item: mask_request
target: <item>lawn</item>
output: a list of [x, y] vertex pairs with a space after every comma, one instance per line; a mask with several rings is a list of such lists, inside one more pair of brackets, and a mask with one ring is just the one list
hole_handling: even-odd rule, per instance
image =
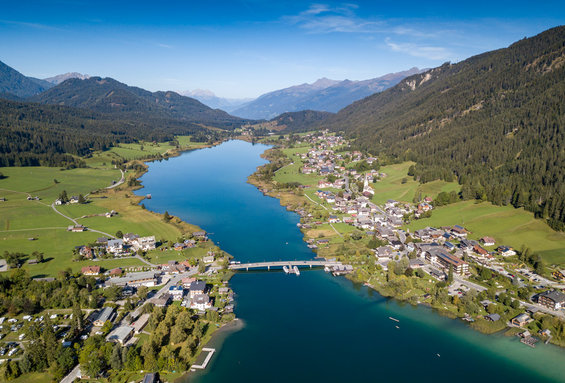
[[321, 176], [315, 175], [304, 174], [300, 172], [300, 168], [302, 167], [303, 163], [300, 157], [294, 154], [300, 154], [308, 152], [309, 147], [300, 147], [298, 148], [292, 148], [282, 149], [283, 153], [293, 161], [293, 164], [285, 166], [277, 171], [275, 175], [274, 180], [280, 183], [298, 182], [303, 185], [317, 186], [319, 180], [324, 179]]
[[408, 169], [414, 163], [409, 162], [384, 166], [379, 170], [387, 175], [376, 183], [371, 185], [375, 191], [372, 201], [378, 204], [383, 204], [389, 199], [405, 202], [412, 202], [416, 193], [420, 190], [422, 198], [428, 196], [433, 198], [443, 191], [447, 192], [460, 190], [460, 185], [454, 182], [448, 182], [437, 180], [425, 184], [421, 184], [408, 175]]
[[478, 203], [474, 201], [465, 201], [434, 209], [431, 218], [413, 221], [407, 228], [413, 231], [428, 226], [435, 226], [435, 227], [459, 224], [471, 231], [470, 238], [477, 239], [483, 236], [491, 236], [497, 241], [497, 245], [507, 245], [519, 250], [525, 246], [540, 254], [549, 264], [565, 264], [565, 233], [555, 232], [543, 221], [534, 218], [533, 214], [522, 209], [516, 209], [510, 206], [495, 206], [488, 202]]

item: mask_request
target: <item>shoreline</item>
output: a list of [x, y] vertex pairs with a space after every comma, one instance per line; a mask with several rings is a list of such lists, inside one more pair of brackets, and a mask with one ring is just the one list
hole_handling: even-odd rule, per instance
[[[205, 369], [197, 371], [192, 371], [191, 367], [179, 377], [175, 378], [172, 382], [179, 383], [184, 383], [189, 381], [188, 379], [199, 373], [204, 375], [217, 356], [225, 338], [231, 333], [238, 331], [246, 324], [240, 319], [236, 317], [230, 321], [225, 323], [211, 333], [208, 340], [203, 344], [198, 347], [198, 351], [194, 356], [194, 365], [201, 358], [203, 349], [212, 346], [217, 350]], [[184, 153], [196, 150], [211, 148], [222, 144], [227, 140], [222, 140], [196, 148], [176, 148], [166, 152], [164, 158], [143, 159], [127, 161], [124, 165], [142, 164], [143, 169], [136, 172], [133, 177], [139, 184], [132, 186], [125, 186], [133, 192], [145, 188], [141, 183], [140, 178], [149, 171], [149, 163], [162, 160], [178, 157]], [[170, 216], [173, 218], [170, 223], [180, 228], [186, 225], [194, 226], [197, 230], [203, 230], [200, 226], [187, 222], [176, 216]], [[147, 197], [133, 194], [139, 199], [136, 204], [140, 209], [143, 200]], [[163, 218], [165, 215], [148, 209], [146, 210]], [[226, 251], [224, 253], [231, 257]], [[172, 223], [173, 219], [177, 222]], [[211, 239], [210, 241], [217, 246]], [[182, 228], [181, 231], [186, 232]], [[228, 280], [228, 286], [230, 277]]]
[[[297, 198], [309, 205], [313, 203], [303, 196], [305, 195], [297, 195], [294, 191], [278, 190], [272, 180], [270, 181], [259, 180], [257, 177], [261, 168], [272, 163], [272, 158], [270, 155], [270, 151], [277, 148], [276, 144], [269, 144], [273, 146], [261, 154], [261, 157], [269, 161], [269, 163], [258, 167], [255, 172], [247, 178], [247, 182], [256, 187], [263, 195], [278, 199], [281, 205], [290, 211], [296, 212], [297, 208], [296, 201]], [[448, 310], [443, 310], [428, 303], [419, 301], [414, 302], [397, 295], [391, 294], [378, 286], [371, 283], [369, 278], [355, 278], [356, 273], [352, 273], [344, 276], [353, 283], [359, 283], [373, 290], [385, 298], [394, 299], [399, 302], [406, 303], [415, 306], [421, 305], [430, 308], [439, 315], [464, 322], [463, 318]], [[486, 328], [476, 327], [469, 323], [464, 323], [471, 329], [486, 335], [496, 334], [501, 332], [510, 330], [506, 327], [500, 330], [492, 331]], [[307, 242], [307, 234], [301, 229], [303, 236], [303, 241]], [[558, 344], [551, 344], [560, 348], [564, 348]]]

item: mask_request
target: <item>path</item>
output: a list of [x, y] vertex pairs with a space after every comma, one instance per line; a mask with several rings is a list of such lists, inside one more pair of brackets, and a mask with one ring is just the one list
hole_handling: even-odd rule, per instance
[[121, 173], [121, 179], [116, 183], [105, 188], [107, 189], [111, 189], [116, 187], [124, 183], [125, 181], [125, 174], [123, 170], [121, 169], [119, 169]]
[[[320, 204], [319, 203], [315, 201], [306, 194], [303, 195], [309, 199], [309, 200], [325, 209], [325, 210], [329, 211], [324, 205]], [[341, 237], [343, 237], [343, 235], [334, 227], [332, 223], [329, 223], [329, 224], [336, 233]]]
[[244, 269], [247, 270], [251, 268], [262, 268], [266, 267], [270, 270], [270, 267], [297, 266], [307, 266], [311, 267], [316, 266], [342, 266], [341, 262], [332, 261], [310, 260], [297, 260], [292, 261], [283, 261], [261, 262], [246, 263], [234, 264], [229, 265], [228, 269], [233, 270], [240, 270]]

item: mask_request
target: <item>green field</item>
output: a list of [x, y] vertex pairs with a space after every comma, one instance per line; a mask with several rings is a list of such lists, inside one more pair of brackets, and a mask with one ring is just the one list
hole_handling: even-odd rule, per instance
[[437, 227], [458, 224], [463, 226], [472, 232], [470, 238], [477, 239], [483, 236], [491, 236], [497, 241], [497, 245], [507, 245], [519, 250], [525, 246], [540, 254], [549, 264], [565, 264], [565, 233], [553, 231], [544, 221], [534, 218], [533, 214], [522, 209], [516, 209], [511, 206], [495, 206], [488, 202], [478, 203], [474, 201], [465, 201], [437, 208], [433, 210], [431, 218], [413, 221], [407, 228], [412, 231], [429, 226]]
[[321, 176], [315, 175], [304, 174], [300, 172], [303, 162], [300, 157], [299, 157], [294, 154], [300, 154], [308, 152], [309, 147], [301, 147], [297, 148], [281, 149], [293, 162], [293, 165], [288, 165], [278, 170], [275, 175], [274, 180], [279, 183], [284, 183], [297, 182], [303, 185], [317, 186], [318, 181], [324, 179]]
[[[90, 243], [105, 235], [91, 231], [77, 233], [67, 232], [66, 229], [72, 222], [54, 211], [51, 205], [64, 189], [69, 196], [81, 194], [86, 195], [98, 189], [104, 192], [90, 195], [87, 204], [72, 204], [57, 206], [57, 210], [91, 229], [98, 230], [114, 236], [117, 231], [137, 233], [142, 236], [153, 235], [159, 240], [175, 241], [187, 230], [198, 230], [195, 226], [178, 222], [165, 223], [160, 215], [142, 209], [138, 206], [139, 198], [132, 195], [131, 191], [118, 190], [127, 187], [123, 186], [110, 190], [103, 189], [121, 178], [121, 174], [110, 162], [118, 157], [116, 152], [108, 151], [97, 154], [86, 160], [88, 168], [67, 170], [45, 167], [14, 167], [0, 168], [0, 173], [7, 177], [0, 180], [0, 197], [6, 197], [6, 201], [0, 202], [0, 253], [6, 251], [30, 254], [35, 251], [43, 252], [47, 261], [38, 265], [24, 265], [33, 276], [56, 276], [58, 271], [69, 267], [76, 272], [87, 263], [71, 261], [73, 247]], [[121, 266], [140, 266], [145, 265], [136, 259], [99, 261], [101, 267], [110, 268]], [[189, 137], [179, 137], [179, 143], [184, 147], [189, 146], [200, 147], [202, 143], [190, 143]], [[119, 214], [109, 219], [101, 214], [115, 209]], [[41, 200], [27, 200], [27, 195], [38, 196]], [[128, 144], [127, 150], [136, 151], [135, 144]], [[173, 148], [168, 144], [159, 144], [159, 148]], [[151, 145], [145, 145], [143, 154]]]
[[382, 167], [379, 171], [387, 175], [376, 183], [371, 185], [375, 191], [372, 201], [378, 204], [382, 204], [391, 199], [403, 202], [412, 202], [418, 190], [420, 190], [422, 198], [428, 196], [434, 198], [441, 192], [459, 191], [461, 186], [454, 182], [448, 182], [437, 180], [422, 185], [411, 177], [407, 175], [409, 167], [414, 163], [411, 162], [406, 162], [399, 164], [395, 164]]

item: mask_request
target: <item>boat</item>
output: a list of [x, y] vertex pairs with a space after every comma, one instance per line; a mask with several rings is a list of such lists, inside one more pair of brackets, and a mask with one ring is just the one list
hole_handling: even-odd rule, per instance
[[389, 317], [389, 319], [395, 321], [395, 322], [399, 322], [399, 320], [395, 318], [391, 317]]
[[287, 266], [283, 266], [283, 270], [287, 275], [289, 272], [289, 268]]
[[298, 276], [300, 275], [300, 272], [297, 266], [294, 266], [293, 269], [294, 273]]

